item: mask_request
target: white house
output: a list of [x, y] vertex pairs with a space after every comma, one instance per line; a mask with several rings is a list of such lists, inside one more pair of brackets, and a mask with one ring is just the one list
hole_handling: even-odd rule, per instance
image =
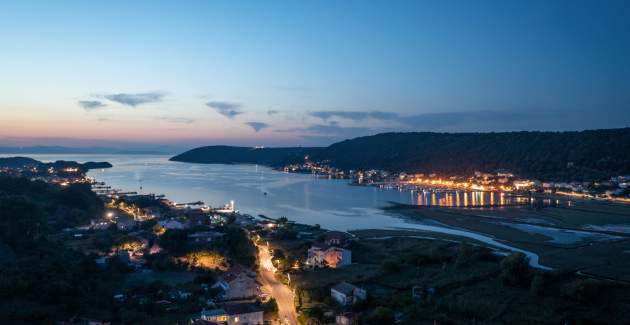
[[341, 282], [331, 288], [331, 297], [341, 305], [349, 305], [366, 299], [366, 291], [356, 286], [346, 282]]
[[351, 264], [351, 251], [344, 248], [331, 246], [321, 243], [314, 243], [308, 251], [308, 257], [306, 263], [308, 266], [317, 267], [322, 267], [327, 266], [333, 268], [337, 268], [349, 265]]
[[168, 230], [175, 229], [183, 229], [187, 227], [183, 224], [183, 223], [176, 220], [164, 220], [157, 223], [164, 228]]
[[221, 288], [225, 293], [221, 296], [225, 300], [230, 300], [250, 298], [258, 296], [260, 292], [260, 286], [256, 278], [256, 274], [250, 270], [237, 265], [219, 279], [213, 286], [213, 288]]
[[237, 304], [229, 304], [217, 309], [201, 311], [201, 319], [219, 324], [236, 325], [263, 325], [263, 309], [258, 305], [250, 303], [239, 303]]

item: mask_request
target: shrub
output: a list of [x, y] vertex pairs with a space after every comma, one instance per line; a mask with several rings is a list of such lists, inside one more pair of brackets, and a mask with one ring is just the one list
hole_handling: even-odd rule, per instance
[[531, 276], [531, 271], [528, 262], [528, 258], [523, 253], [517, 252], [507, 256], [502, 260], [500, 265], [501, 269], [500, 278], [504, 285], [522, 287], [526, 287], [529, 283]]
[[401, 269], [399, 263], [392, 261], [387, 261], [389, 262], [385, 262], [382, 266], [382, 269], [385, 274], [392, 274], [399, 273]]
[[544, 294], [544, 290], [546, 279], [544, 275], [542, 274], [536, 274], [533, 278], [530, 285], [530, 290], [531, 294], [538, 296], [542, 296]]
[[270, 298], [266, 303], [263, 303], [263, 309], [265, 313], [276, 313], [278, 310], [278, 306], [276, 301], [274, 298]]
[[364, 320], [366, 324], [374, 325], [389, 324], [394, 324], [395, 320], [394, 313], [391, 309], [384, 307], [379, 306], [375, 308], [373, 312], [368, 315]]
[[603, 293], [607, 290], [607, 285], [599, 281], [592, 279], [580, 279], [569, 283], [564, 286], [562, 291], [563, 295], [571, 299], [582, 302], [590, 302], [601, 301], [601, 298], [608, 296]]

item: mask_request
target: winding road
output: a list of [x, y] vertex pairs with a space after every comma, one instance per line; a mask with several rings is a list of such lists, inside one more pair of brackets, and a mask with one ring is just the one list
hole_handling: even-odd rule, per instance
[[265, 245], [258, 245], [259, 271], [259, 276], [262, 287], [262, 291], [270, 294], [276, 301], [279, 309], [278, 314], [282, 325], [297, 325], [297, 315], [294, 304], [294, 295], [290, 288], [276, 279], [274, 274], [276, 270], [272, 263], [268, 247]]

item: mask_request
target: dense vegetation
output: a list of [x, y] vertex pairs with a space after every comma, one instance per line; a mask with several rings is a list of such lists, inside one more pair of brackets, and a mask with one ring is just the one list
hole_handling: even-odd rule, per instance
[[[54, 186], [40, 181], [31, 181], [25, 178], [5, 177], [0, 176], [0, 200], [3, 204], [0, 208], [1, 232], [8, 231], [7, 235], [21, 235], [21, 233], [11, 234], [11, 227], [20, 225], [31, 228], [37, 226], [43, 232], [53, 232], [64, 228], [87, 224], [91, 219], [102, 211], [103, 207], [102, 201], [92, 192], [88, 184], [75, 184], [65, 187]], [[0, 239], [7, 238], [3, 235]], [[26, 228], [21, 230], [26, 232]]]
[[258, 149], [220, 146], [197, 148], [175, 157], [171, 160], [202, 163], [255, 163], [277, 166], [283, 163], [299, 162], [307, 154], [315, 161], [328, 161], [331, 166], [343, 169], [379, 169], [397, 172], [431, 172], [468, 175], [475, 171], [490, 172], [503, 169], [508, 170], [520, 176], [549, 180], [581, 181], [604, 179], [615, 175], [630, 174], [630, 128], [620, 129], [598, 130], [575, 132], [518, 132], [496, 133], [386, 133], [343, 141], [324, 148], [276, 148]]
[[630, 128], [621, 129], [599, 130], [576, 132], [520, 132], [496, 133], [388, 133], [348, 140], [334, 144], [313, 156], [319, 160], [330, 160], [332, 166], [344, 169], [381, 169], [393, 171], [424, 172], [438, 172], [454, 174], [469, 174], [476, 170], [489, 171], [505, 169], [525, 177], [532, 177], [547, 180], [586, 180], [606, 178], [611, 176], [630, 173]]
[[[147, 248], [155, 241], [165, 249], [159, 253], [147, 256], [145, 268], [154, 272], [133, 272], [129, 264], [116, 255], [105, 259], [105, 264], [96, 263], [97, 252], [108, 252], [114, 247], [131, 251], [143, 250], [143, 239], [137, 234], [147, 234], [155, 225], [155, 220], [142, 223], [134, 233], [119, 230], [114, 226], [107, 229], [81, 231], [82, 236], [75, 238], [76, 230], [66, 232], [66, 228], [82, 226], [103, 213], [103, 204], [87, 185], [76, 184], [65, 187], [22, 178], [0, 176], [0, 324], [53, 324], [61, 320], [82, 324], [90, 320], [108, 321], [114, 324], [169, 324], [185, 322], [205, 305], [206, 298], [217, 296], [217, 289], [203, 290], [202, 286], [212, 285], [216, 277], [214, 271], [200, 269], [210, 257], [229, 258], [230, 263], [239, 263], [250, 266], [255, 263], [255, 250], [242, 228], [231, 225], [226, 226], [223, 240], [205, 244], [187, 241], [188, 230], [170, 230], [158, 239], [150, 239]], [[194, 294], [190, 299], [178, 297], [178, 289]], [[194, 265], [179, 258], [190, 255], [195, 257]], [[123, 294], [123, 300], [114, 297]], [[165, 276], [159, 271], [168, 271]]]
[[319, 148], [303, 148], [299, 147], [293, 148], [261, 148], [243, 147], [221, 146], [207, 146], [193, 149], [171, 158], [170, 160], [175, 161], [198, 163], [210, 163], [223, 164], [242, 163], [257, 164], [273, 166], [279, 166], [296, 161], [303, 161], [304, 157], [320, 150]]
[[5, 324], [24, 323], [46, 323], [90, 310], [95, 314], [99, 313], [93, 306], [107, 307], [111, 296], [110, 287], [117, 280], [116, 274], [98, 269], [93, 260], [80, 253], [66, 249], [60, 243], [50, 239], [50, 235], [62, 228], [83, 224], [89, 220], [93, 214], [101, 212], [102, 204], [90, 190], [89, 186], [73, 185], [66, 188], [60, 188], [41, 182], [34, 182], [20, 178], [0, 177], [0, 322]]

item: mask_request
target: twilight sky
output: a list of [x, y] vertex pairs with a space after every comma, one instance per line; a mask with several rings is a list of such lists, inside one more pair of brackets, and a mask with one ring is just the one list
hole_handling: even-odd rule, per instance
[[162, 144], [180, 148], [216, 144], [251, 145], [326, 145], [342, 139], [388, 131], [474, 131], [573, 130], [630, 126], [630, 1], [332, 1], [9, 1], [0, 3], [0, 146], [46, 145], [127, 147]]

